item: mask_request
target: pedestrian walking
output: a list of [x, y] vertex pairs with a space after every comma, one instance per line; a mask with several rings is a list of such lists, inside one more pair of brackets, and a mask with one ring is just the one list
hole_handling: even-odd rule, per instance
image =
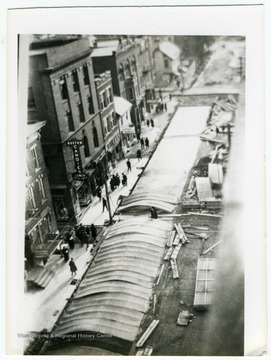
[[116, 187], [119, 187], [120, 183], [120, 177], [118, 173], [116, 173], [115, 177], [115, 181]]
[[150, 120], [148, 118], [146, 122], [148, 127], [150, 126]]
[[167, 113], [167, 104], [165, 102], [164, 107], [164, 108]]
[[112, 174], [110, 181], [110, 186], [112, 193], [114, 191], [115, 187], [115, 180], [113, 175]]
[[91, 224], [90, 229], [93, 240], [94, 239], [97, 237], [97, 230], [95, 225], [93, 224]]
[[131, 163], [129, 159], [128, 159], [126, 163], [127, 167], [127, 172], [131, 171]]
[[74, 239], [72, 235], [70, 234], [68, 241], [69, 247], [70, 249], [74, 249]]
[[103, 213], [105, 208], [108, 210], [107, 202], [105, 198], [102, 198], [103, 209], [102, 211]]
[[101, 193], [102, 195], [101, 189], [99, 186], [96, 191], [97, 196], [99, 199], [100, 202], [101, 200]]
[[127, 186], [127, 177], [123, 172], [122, 174], [122, 184], [123, 186]]
[[69, 263], [71, 274], [73, 277], [74, 273], [76, 275], [77, 268], [73, 260], [73, 259], [72, 257]]
[[151, 127], [154, 127], [154, 120], [152, 119], [150, 120], [151, 124]]
[[143, 158], [142, 157], [141, 151], [139, 148], [137, 151], [137, 155], [138, 161]]
[[149, 140], [146, 136], [145, 141], [145, 145], [147, 149], [149, 146]]
[[144, 148], [144, 140], [142, 137], [140, 140], [141, 146], [141, 150], [145, 149]]
[[171, 102], [172, 99], [172, 94], [169, 94], [169, 98]]
[[69, 250], [64, 246], [62, 250], [62, 253], [64, 257], [65, 262], [67, 262], [69, 259]]

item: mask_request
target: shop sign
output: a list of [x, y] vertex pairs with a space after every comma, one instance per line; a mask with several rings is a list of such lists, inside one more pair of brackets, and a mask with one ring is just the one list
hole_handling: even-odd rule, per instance
[[[65, 143], [69, 146], [72, 147], [75, 163], [75, 174], [74, 178], [80, 177], [80, 181], [81, 179], [82, 181], [81, 175], [85, 180], [85, 174], [83, 174], [83, 169], [82, 169], [80, 152], [79, 148], [83, 145], [83, 141], [81, 140], [70, 140]], [[79, 179], [79, 178], [77, 179], [78, 181]]]

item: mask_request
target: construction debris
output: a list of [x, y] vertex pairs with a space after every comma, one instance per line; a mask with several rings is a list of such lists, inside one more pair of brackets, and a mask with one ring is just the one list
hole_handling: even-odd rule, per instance
[[176, 235], [176, 231], [174, 229], [171, 233], [171, 235], [167, 243], [167, 246], [170, 247], [172, 246], [174, 240]]
[[159, 274], [158, 278], [156, 282], [156, 285], [158, 285], [160, 281], [162, 274], [164, 270], [164, 264], [162, 264]]
[[203, 252], [202, 253], [201, 255], [205, 255], [206, 254], [214, 248], [220, 243], [221, 243], [221, 240], [219, 241]]
[[187, 326], [190, 321], [191, 323], [191, 317], [193, 317], [193, 315], [187, 310], [183, 310], [179, 313], [177, 321], [177, 325], [183, 326]]
[[173, 279], [175, 279], [179, 278], [179, 275], [176, 261], [175, 259], [171, 259], [170, 262], [171, 262], [171, 266], [173, 273]]
[[171, 259], [176, 260], [179, 252], [182, 246], [182, 243], [179, 243], [175, 248], [172, 253], [171, 258]]
[[138, 341], [136, 345], [136, 347], [142, 347], [146, 341], [150, 336], [155, 329], [158, 325], [159, 324], [159, 320], [153, 320], [149, 327], [147, 329], [143, 334]]
[[163, 259], [165, 261], [169, 260], [171, 256], [173, 251], [173, 247], [170, 247], [167, 251]]

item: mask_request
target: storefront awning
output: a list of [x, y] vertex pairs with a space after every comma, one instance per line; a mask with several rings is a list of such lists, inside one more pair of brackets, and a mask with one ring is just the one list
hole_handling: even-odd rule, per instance
[[127, 127], [122, 127], [121, 130], [122, 133], [127, 134], [135, 134], [135, 128], [133, 127], [125, 126]]
[[121, 97], [114, 96], [114, 99], [115, 111], [118, 115], [122, 116], [128, 111], [131, 109], [132, 105], [130, 102], [125, 99]]

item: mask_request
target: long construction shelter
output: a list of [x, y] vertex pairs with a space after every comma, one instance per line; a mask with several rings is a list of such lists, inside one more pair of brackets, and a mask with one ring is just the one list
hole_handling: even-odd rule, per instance
[[[135, 219], [131, 219], [119, 222], [108, 229], [100, 249], [93, 262], [89, 268], [73, 297], [59, 319], [52, 333], [52, 339], [46, 345], [44, 354], [51, 352], [61, 354], [74, 347], [78, 349], [82, 346], [95, 347], [119, 353], [124, 355], [129, 353], [132, 344], [136, 339], [143, 317], [149, 308], [149, 304], [155, 279], [156, 279], [167, 239], [171, 236], [171, 224], [161, 220], [138, 217]], [[106, 336], [106, 341], [102, 338], [99, 334]], [[88, 334], [84, 338], [82, 334]], [[93, 337], [88, 341], [92, 333]]]

